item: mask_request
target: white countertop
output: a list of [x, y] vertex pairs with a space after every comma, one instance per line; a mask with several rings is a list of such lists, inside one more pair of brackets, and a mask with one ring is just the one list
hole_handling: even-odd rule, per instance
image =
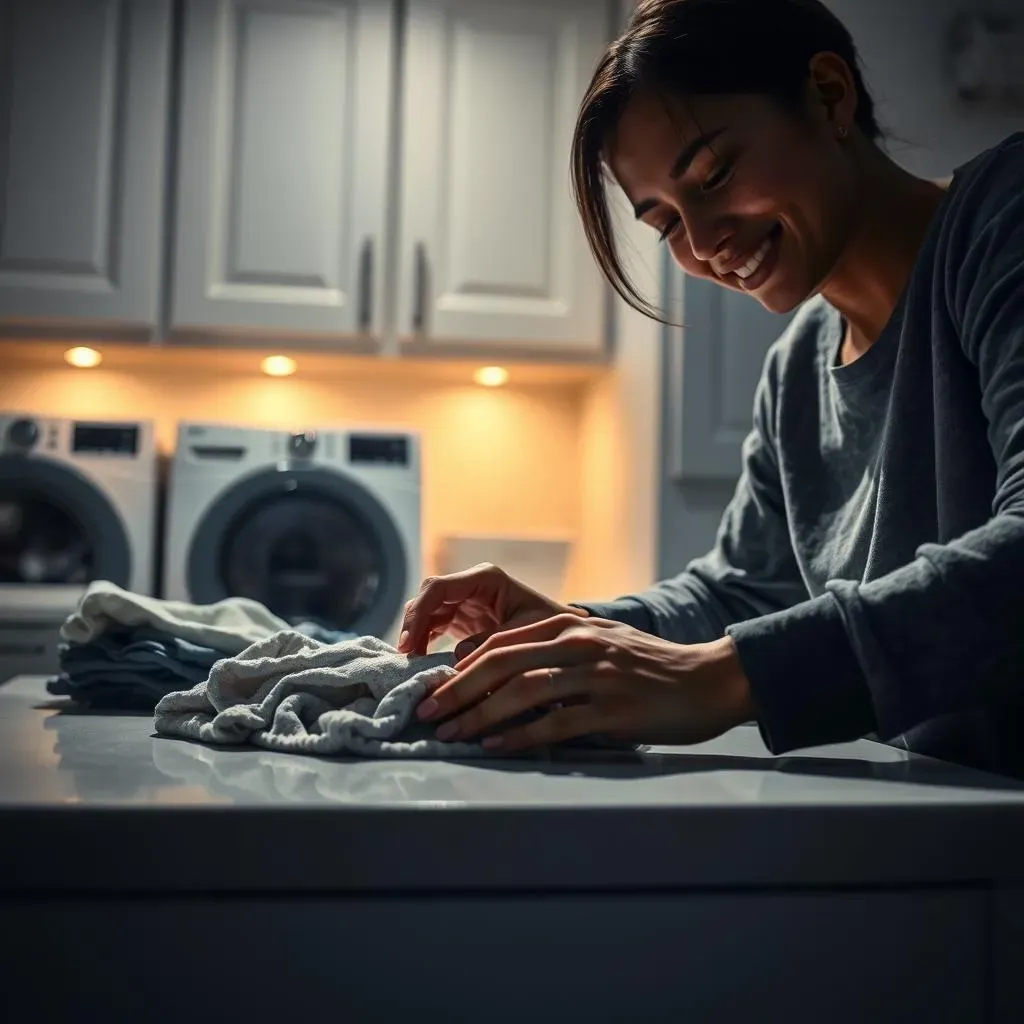
[[[149, 715], [87, 713], [46, 693], [43, 678], [20, 677], [0, 687], [0, 836], [0, 877], [34, 886], [129, 887], [151, 885], [233, 887], [274, 883], [293, 886], [469, 887], [795, 884], [1024, 877], [1024, 784], [922, 758], [869, 740], [773, 758], [754, 727], [741, 727], [712, 742], [689, 748], [656, 748], [642, 754], [559, 753], [554, 759], [464, 762], [319, 759], [247, 749], [217, 749], [154, 735]], [[146, 856], [109, 857], [121, 842], [145, 847]]]

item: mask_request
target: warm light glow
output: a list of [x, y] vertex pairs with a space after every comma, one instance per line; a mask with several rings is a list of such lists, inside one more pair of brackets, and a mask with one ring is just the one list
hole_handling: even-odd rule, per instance
[[98, 366], [102, 361], [102, 356], [100, 352], [94, 349], [85, 346], [71, 348], [64, 353], [64, 359], [70, 365], [77, 368], [90, 368]]
[[488, 387], [498, 387], [503, 385], [508, 382], [509, 376], [508, 371], [502, 367], [494, 366], [480, 368], [474, 375], [474, 379], [478, 384]]
[[269, 376], [280, 377], [290, 376], [296, 372], [297, 366], [296, 362], [292, 358], [281, 355], [267, 356], [262, 362], [261, 367], [262, 371]]

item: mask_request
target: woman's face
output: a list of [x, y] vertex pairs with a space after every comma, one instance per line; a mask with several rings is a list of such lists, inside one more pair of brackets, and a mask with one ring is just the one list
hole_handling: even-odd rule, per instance
[[837, 263], [851, 233], [857, 181], [831, 121], [798, 117], [767, 97], [751, 95], [697, 97], [684, 102], [639, 92], [626, 107], [608, 148], [609, 167], [642, 221], [653, 227], [669, 247], [676, 262], [687, 273], [751, 295], [771, 312], [788, 312], [821, 288]]

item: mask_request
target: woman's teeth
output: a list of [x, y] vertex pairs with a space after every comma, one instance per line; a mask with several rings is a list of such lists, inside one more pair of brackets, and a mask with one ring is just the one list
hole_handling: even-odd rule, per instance
[[737, 277], [745, 280], [752, 276], [758, 269], [761, 265], [769, 251], [772, 243], [772, 237], [768, 236], [747, 263], [734, 271]]

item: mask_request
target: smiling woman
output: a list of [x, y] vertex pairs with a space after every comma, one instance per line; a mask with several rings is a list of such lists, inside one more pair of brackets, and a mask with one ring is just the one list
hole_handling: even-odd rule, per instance
[[[805, 297], [835, 259], [857, 200], [852, 172], [838, 146], [855, 126], [862, 141], [871, 145], [882, 135], [859, 65], [856, 47], [843, 24], [818, 0], [685, 0], [681, 2], [641, 1], [629, 32], [609, 48], [582, 103], [573, 146], [573, 178], [585, 230], [599, 265], [625, 300], [643, 312], [656, 313], [627, 278], [618, 256], [606, 194], [609, 169], [631, 199], [636, 215], [657, 230], [685, 270], [757, 295], [769, 309], [785, 312]], [[783, 280], [764, 288], [776, 266], [796, 263]]]
[[[573, 182], [590, 247], [611, 284], [636, 309], [660, 316], [627, 278], [618, 254], [607, 192], [618, 187], [686, 273], [743, 294], [774, 312], [799, 310], [765, 361], [743, 454], [743, 470], [713, 550], [673, 578], [619, 600], [566, 607], [528, 589], [492, 565], [429, 581], [407, 608], [402, 647], [413, 652], [445, 632], [461, 640], [459, 671], [420, 707], [421, 717], [438, 722], [446, 737], [488, 736], [489, 746], [509, 750], [594, 733], [636, 740], [695, 742], [754, 717], [775, 753], [876, 733], [923, 752], [1024, 776], [1024, 216], [1024, 133], [980, 155], [942, 184], [913, 177], [887, 156], [851, 35], [818, 0], [642, 0], [626, 33], [609, 47], [582, 102], [573, 143]], [[546, 710], [526, 725], [500, 729], [530, 707]]]

